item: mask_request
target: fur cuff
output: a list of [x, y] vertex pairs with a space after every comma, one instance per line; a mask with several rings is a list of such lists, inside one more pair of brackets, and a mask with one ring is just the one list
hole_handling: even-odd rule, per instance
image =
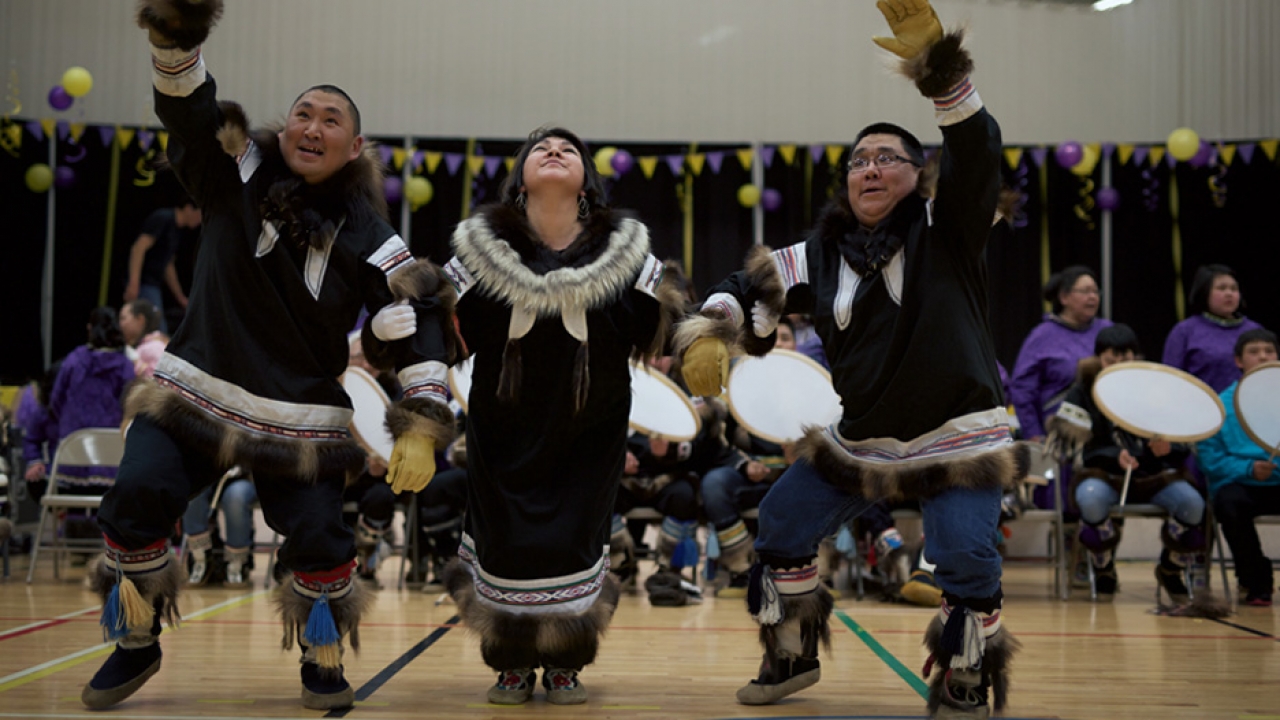
[[1027, 475], [1030, 462], [1029, 448], [1021, 441], [1008, 447], [949, 462], [868, 463], [852, 458], [827, 435], [822, 428], [811, 428], [796, 446], [797, 454], [816, 469], [832, 484], [852, 494], [862, 496], [873, 502], [881, 500], [929, 499], [951, 488], [980, 489], [998, 487], [1012, 488]]
[[[747, 299], [748, 307], [744, 307], [744, 313], [750, 313], [756, 302], [763, 303], [773, 318], [780, 318], [785, 309], [786, 292], [783, 281], [768, 247], [758, 246], [749, 251], [745, 264], [745, 274], [748, 287], [753, 288]], [[742, 333], [743, 350], [750, 355], [759, 356], [766, 354], [775, 347], [775, 334], [771, 333], [764, 337], [759, 337], [750, 328], [752, 324], [748, 318], [747, 327]]]
[[1046, 427], [1048, 434], [1046, 445], [1055, 457], [1064, 458], [1073, 458], [1078, 456], [1082, 451], [1084, 447], [1092, 438], [1092, 430], [1055, 415], [1046, 421]]
[[[454, 322], [454, 314], [458, 298], [456, 290], [441, 268], [425, 259], [418, 258], [405, 267], [393, 273], [388, 279], [389, 288], [395, 301], [408, 301], [420, 309], [427, 306], [441, 314], [440, 327], [445, 346], [445, 363], [451, 365], [462, 357], [463, 344]], [[408, 342], [385, 342], [373, 335], [371, 322], [366, 322], [361, 332], [362, 346], [367, 359], [375, 368], [386, 369], [413, 364], [419, 359], [407, 356]]]
[[139, 0], [136, 20], [138, 26], [151, 32], [153, 38], [162, 39], [169, 44], [189, 51], [201, 45], [223, 13], [223, 0], [205, 0], [198, 2], [187, 0]]
[[249, 123], [243, 107], [235, 101], [218, 101], [218, 106], [223, 115], [223, 123], [216, 133], [216, 137], [224, 152], [234, 158], [238, 158], [247, 151], [249, 142]]
[[[302, 595], [294, 590], [294, 583], [290, 577], [274, 590], [272, 600], [281, 617], [283, 623], [282, 650], [292, 649], [296, 641], [301, 645], [315, 599]], [[364, 584], [352, 576], [350, 593], [337, 598], [326, 598], [336, 627], [341, 637], [346, 638], [353, 651], [358, 651], [360, 644], [358, 630], [359, 621], [374, 603], [376, 597]]]
[[914, 58], [903, 60], [899, 68], [901, 73], [914, 82], [924, 97], [933, 98], [943, 96], [972, 73], [974, 65], [971, 55], [962, 45], [964, 30], [958, 29], [946, 34], [939, 40]]
[[473, 575], [462, 561], [456, 558], [446, 566], [443, 576], [446, 589], [457, 605], [460, 616], [469, 630], [480, 637], [482, 654], [486, 663], [495, 670], [508, 670], [514, 667], [536, 667], [543, 664], [579, 669], [594, 661], [601, 638], [607, 629], [617, 605], [620, 589], [617, 580], [611, 575], [606, 576], [601, 592], [593, 605], [581, 614], [557, 613], [513, 614], [485, 606], [477, 598]]
[[397, 441], [402, 435], [413, 434], [433, 438], [436, 448], [446, 448], [456, 436], [454, 417], [452, 411], [445, 405], [437, 401], [425, 398], [409, 398], [393, 403], [387, 410], [385, 423], [388, 430]]
[[663, 356], [669, 353], [673, 329], [686, 314], [685, 296], [680, 286], [679, 275], [668, 269], [659, 284], [655, 294], [659, 304], [659, 315], [657, 328], [652, 341], [646, 349], [637, 347], [635, 353], [637, 361]]
[[696, 340], [706, 337], [714, 337], [724, 342], [731, 356], [742, 354], [741, 343], [741, 328], [736, 327], [731, 319], [716, 313], [712, 315], [695, 314], [687, 317], [676, 326], [672, 342], [673, 356], [679, 359]]
[[[1021, 647], [1021, 643], [1014, 638], [1008, 630], [1002, 627], [985, 641], [985, 650], [982, 656], [981, 671], [984, 681], [990, 684], [992, 709], [998, 712], [1005, 707], [1010, 683], [1009, 675], [1012, 657]], [[929, 653], [933, 671], [928, 700], [928, 707], [931, 718], [941, 705], [951, 705], [946, 701], [949, 695], [946, 685], [951, 656], [943, 652], [941, 645], [944, 626], [940, 618], [935, 616], [927, 629], [924, 644]]]
[[[170, 548], [165, 566], [154, 572], [129, 574], [141, 597], [150, 604], [156, 607], [159, 618], [172, 628], [177, 626], [181, 620], [176, 603], [176, 598], [186, 579], [183, 566]], [[109, 596], [119, 579], [116, 568], [109, 563], [105, 555], [99, 555], [92, 563], [85, 578], [90, 590], [99, 596], [105, 605]]]
[[222, 467], [237, 465], [270, 473], [291, 476], [310, 482], [323, 472], [342, 471], [353, 477], [363, 469], [365, 453], [353, 439], [322, 441], [272, 437], [250, 432], [231, 423], [216, 420], [174, 392], [149, 381], [135, 383], [126, 398], [124, 418], [125, 425], [138, 415], [144, 415], [168, 432], [184, 438], [203, 450]]
[[801, 595], [781, 595], [784, 621], [778, 625], [760, 625], [759, 638], [769, 662], [796, 657], [796, 653], [783, 647], [781, 636], [799, 626], [801, 647], [800, 657], [815, 659], [820, 645], [827, 653], [831, 651], [831, 637], [829, 620], [834, 607], [834, 600], [824, 585], [819, 584], [814, 592]]

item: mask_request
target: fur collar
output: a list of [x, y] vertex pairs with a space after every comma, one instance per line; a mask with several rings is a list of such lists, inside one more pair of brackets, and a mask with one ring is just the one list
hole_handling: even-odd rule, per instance
[[239, 104], [223, 100], [219, 105], [225, 120], [217, 135], [224, 151], [236, 158], [248, 150], [250, 138], [262, 154], [262, 161], [257, 171], [264, 174], [266, 193], [259, 201], [259, 210], [263, 220], [272, 222], [297, 248], [322, 248], [333, 239], [342, 223], [347, 222], [359, 227], [376, 218], [387, 220], [387, 209], [383, 186], [383, 166], [373, 142], [366, 142], [360, 155], [327, 180], [310, 186], [288, 168], [281, 153], [277, 134], [281, 127], [277, 124], [250, 131], [247, 118]]
[[1094, 383], [1102, 368], [1101, 360], [1096, 356], [1088, 356], [1078, 361], [1075, 382], [1080, 385], [1086, 392], [1091, 394]]
[[835, 201], [829, 202], [818, 221], [817, 232], [822, 243], [834, 243], [844, 258], [859, 275], [866, 278], [882, 270], [904, 245], [912, 224], [924, 211], [926, 200], [914, 192], [903, 198], [895, 208], [889, 218], [870, 230], [861, 226], [850, 210], [842, 203]]
[[452, 238], [454, 252], [486, 293], [509, 304], [529, 308], [542, 317], [558, 314], [566, 307], [594, 308], [605, 304], [629, 286], [643, 267], [649, 252], [649, 239], [646, 227], [637, 220], [612, 212], [596, 213], [589, 219], [580, 236], [564, 251], [553, 251], [537, 239], [524, 216], [511, 208], [498, 205], [487, 207], [458, 226]]

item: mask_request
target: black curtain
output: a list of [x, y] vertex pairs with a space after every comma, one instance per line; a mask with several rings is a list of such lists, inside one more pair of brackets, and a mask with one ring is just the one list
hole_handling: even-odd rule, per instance
[[13, 385], [43, 375], [40, 299], [46, 240], [47, 194], [29, 191], [24, 176], [31, 165], [48, 163], [48, 138], [38, 141], [23, 129], [20, 148], [10, 151], [0, 151], [0, 245], [4, 269], [0, 283], [0, 306], [6, 310], [0, 314], [0, 337], [5, 338], [4, 351], [0, 353], [0, 382]]

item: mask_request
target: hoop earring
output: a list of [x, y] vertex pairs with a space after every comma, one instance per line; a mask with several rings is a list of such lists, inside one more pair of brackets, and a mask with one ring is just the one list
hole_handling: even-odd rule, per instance
[[586, 196], [580, 196], [578, 203], [578, 212], [577, 216], [579, 220], [586, 220], [590, 215], [591, 208]]
[[527, 196], [525, 192], [519, 192], [514, 203], [517, 209], [522, 212], [526, 212], [527, 200]]

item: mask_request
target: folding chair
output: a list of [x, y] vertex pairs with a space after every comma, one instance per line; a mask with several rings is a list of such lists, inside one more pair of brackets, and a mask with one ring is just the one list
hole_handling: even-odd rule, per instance
[[[60, 538], [57, 526], [57, 516], [61, 510], [82, 509], [96, 513], [102, 502], [102, 496], [65, 495], [60, 493], [56, 481], [61, 467], [65, 465], [84, 466], [118, 467], [123, 457], [124, 439], [119, 428], [85, 428], [72, 433], [60, 441], [49, 474], [48, 488], [41, 500], [41, 515], [33, 546], [27, 581], [32, 583], [40, 549], [48, 546], [54, 553], [54, 578], [60, 579], [59, 569], [60, 555], [72, 547], [96, 549], [101, 547], [101, 541], [96, 539], [89, 541]], [[52, 540], [46, 544], [44, 540], [45, 524], [51, 519]]]
[[[1226, 556], [1226, 547], [1225, 538], [1218, 523], [1214, 521], [1213, 526], [1212, 542], [1216, 545], [1218, 561], [1223, 585], [1223, 592], [1227, 597], [1230, 609], [1234, 612], [1237, 604], [1236, 594], [1232, 589], [1227, 571], [1228, 563]], [[1280, 515], [1261, 515], [1254, 519], [1254, 525], [1280, 525]], [[1234, 567], [1234, 559], [1230, 562]]]

